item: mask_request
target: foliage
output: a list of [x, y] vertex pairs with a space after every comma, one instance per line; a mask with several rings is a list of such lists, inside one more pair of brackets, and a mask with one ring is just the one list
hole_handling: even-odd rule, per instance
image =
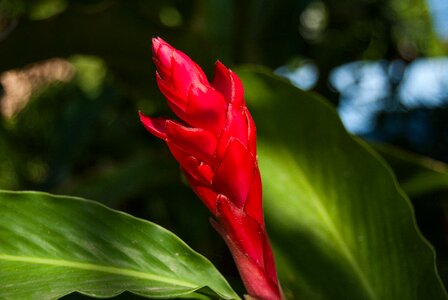
[[393, 175], [381, 159], [366, 145], [355, 140], [347, 134], [332, 108], [317, 96], [301, 92], [281, 80], [274, 78], [266, 71], [258, 72], [243, 70], [241, 74], [247, 88], [247, 97], [253, 105], [254, 118], [257, 124], [260, 138], [260, 165], [263, 176], [266, 213], [272, 227], [271, 237], [277, 249], [286, 288], [298, 298], [313, 299], [423, 299], [445, 299], [446, 295], [434, 270], [434, 258], [432, 250], [418, 231], [407, 199], [398, 188]]
[[96, 203], [70, 197], [56, 197], [42, 193], [30, 192], [22, 193], [0, 192], [2, 217], [1, 229], [0, 280], [3, 287], [0, 293], [0, 298], [11, 299], [22, 299], [27, 298], [52, 299], [76, 291], [95, 297], [110, 297], [127, 290], [146, 297], [157, 298], [170, 298], [182, 296], [201, 298], [195, 291], [207, 287], [224, 299], [234, 299], [238, 298], [224, 279], [207, 260], [192, 250], [171, 233], [156, 225], [110, 209]]

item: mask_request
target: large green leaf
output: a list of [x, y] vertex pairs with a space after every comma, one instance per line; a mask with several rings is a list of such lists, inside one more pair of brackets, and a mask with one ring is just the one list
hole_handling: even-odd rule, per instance
[[442, 191], [448, 191], [448, 165], [442, 162], [423, 156], [408, 152], [392, 146], [383, 144], [374, 144], [373, 147], [390, 165], [393, 169], [402, 188], [411, 198]]
[[167, 298], [186, 296], [193, 298], [202, 298], [206, 295], [228, 299], [239, 298], [225, 280], [209, 261], [194, 251], [173, 234], [157, 225], [108, 208], [97, 203], [77, 198], [52, 196], [48, 194], [33, 192], [0, 192], [0, 299], [53, 299], [75, 291], [91, 296], [102, 297], [111, 297], [126, 290], [146, 297]]
[[245, 86], [246, 96], [257, 125], [259, 148], [259, 162], [263, 178], [265, 212], [269, 231], [275, 249], [281, 280], [288, 299], [391, 299], [446, 299], [446, 293], [436, 272], [434, 252], [418, 231], [409, 201], [400, 190], [389, 168], [368, 146], [352, 137], [345, 131], [334, 109], [324, 101], [315, 95], [298, 90], [284, 80], [271, 75], [269, 71], [246, 68], [239, 71]]

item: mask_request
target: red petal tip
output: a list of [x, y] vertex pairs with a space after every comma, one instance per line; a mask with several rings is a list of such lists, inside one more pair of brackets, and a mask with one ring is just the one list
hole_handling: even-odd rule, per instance
[[159, 138], [164, 139], [168, 138], [167, 137], [165, 131], [165, 127], [166, 119], [158, 118], [151, 118], [145, 115], [140, 111], [139, 112], [139, 116], [141, 121], [146, 129], [151, 133]]
[[[157, 68], [163, 73], [170, 73], [172, 62], [172, 56], [175, 51], [173, 47], [162, 39], [158, 37], [153, 39], [152, 40], [152, 45], [153, 59], [156, 64]], [[169, 74], [161, 74], [163, 78]]]
[[163, 44], [167, 44], [164, 40], [159, 37], [154, 37], [156, 38], [152, 38], [152, 48], [154, 56], [156, 54], [158, 50], [162, 43]]
[[244, 101], [243, 96], [244, 96], [243, 87], [241, 81], [236, 74], [229, 69], [223, 64], [218, 60], [215, 64], [214, 77], [212, 82], [212, 86], [224, 95], [228, 103], [231, 103], [237, 106], [243, 105]]
[[226, 67], [224, 63], [223, 63], [219, 60], [218, 59], [215, 63], [215, 68], [216, 68], [229, 73], [232, 72], [229, 68]]

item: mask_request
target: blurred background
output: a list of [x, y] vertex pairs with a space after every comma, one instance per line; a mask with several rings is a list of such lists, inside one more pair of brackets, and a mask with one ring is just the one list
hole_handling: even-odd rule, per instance
[[150, 48], [151, 37], [159, 36], [190, 55], [211, 75], [216, 58], [233, 68], [246, 63], [266, 66], [298, 87], [321, 94], [337, 109], [347, 130], [371, 143], [390, 164], [413, 203], [418, 223], [423, 233], [435, 247], [442, 279], [448, 284], [448, 129], [448, 2], [444, 0], [245, 0], [157, 0], [120, 1], [116, 0], [0, 0], [0, 189], [17, 190], [38, 190], [85, 197], [150, 220], [172, 230], [194, 248], [213, 261], [235, 287], [242, 287], [224, 244], [208, 223], [208, 212], [184, 182], [177, 166], [164, 144], [145, 131], [139, 122], [137, 112], [141, 110], [150, 115], [168, 115], [169, 110], [156, 86]]

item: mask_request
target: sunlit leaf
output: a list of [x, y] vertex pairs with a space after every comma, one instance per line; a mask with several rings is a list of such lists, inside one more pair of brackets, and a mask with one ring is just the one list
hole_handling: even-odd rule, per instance
[[259, 162], [263, 178], [265, 210], [269, 232], [275, 249], [282, 283], [288, 299], [446, 299], [446, 293], [436, 272], [434, 252], [418, 231], [409, 201], [399, 189], [390, 169], [369, 147], [350, 136], [343, 127], [334, 109], [317, 96], [299, 91], [284, 80], [274, 77], [268, 71], [246, 68], [239, 71], [245, 85], [246, 97], [256, 122], [259, 139]]
[[173, 234], [157, 225], [108, 208], [97, 203], [77, 198], [52, 196], [48, 194], [33, 192], [0, 192], [0, 299], [53, 299], [75, 291], [95, 297], [110, 297], [128, 291], [150, 298], [170, 298], [184, 296], [203, 299], [205, 295], [230, 299], [239, 298], [225, 280], [209, 261], [194, 251]]

